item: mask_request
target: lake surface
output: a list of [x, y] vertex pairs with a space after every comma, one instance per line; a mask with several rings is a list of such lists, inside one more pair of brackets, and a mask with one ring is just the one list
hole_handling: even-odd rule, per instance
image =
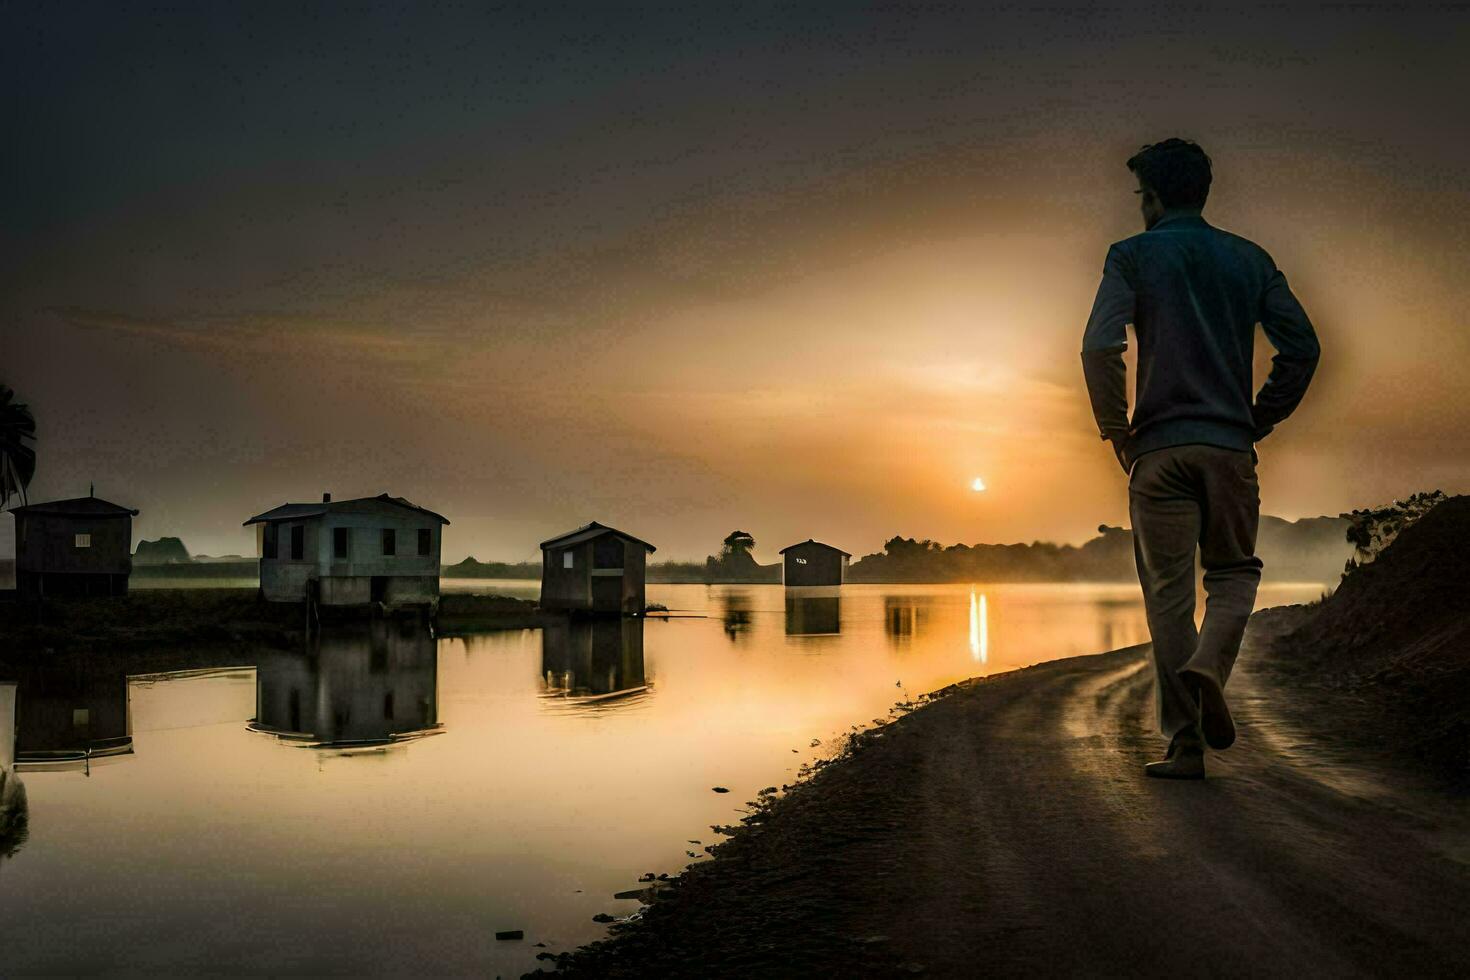
[[[780, 586], [652, 585], [648, 596], [682, 618], [561, 626], [438, 639], [391, 625], [331, 634], [301, 652], [266, 650], [239, 668], [130, 678], [33, 678], [12, 692], [16, 721], [15, 764], [26, 801], [29, 836], [0, 867], [0, 972], [464, 973], [517, 975], [536, 966], [537, 941], [556, 953], [605, 934], [594, 914], [630, 915], [640, 904], [613, 895], [637, 888], [642, 872], [676, 874], [718, 839], [710, 825], [735, 823], [760, 789], [793, 781], [803, 763], [832, 752], [843, 733], [885, 717], [894, 702], [970, 677], [1141, 642], [1147, 638], [1138, 589], [1122, 585], [850, 585], [835, 593], [786, 594]], [[34, 761], [78, 732], [122, 754]], [[1321, 585], [1264, 586], [1260, 606], [1314, 600]], [[534, 595], [537, 584], [480, 581], [446, 587]], [[524, 929], [522, 942], [496, 942], [495, 931]], [[3, 798], [15, 802], [14, 773]]]

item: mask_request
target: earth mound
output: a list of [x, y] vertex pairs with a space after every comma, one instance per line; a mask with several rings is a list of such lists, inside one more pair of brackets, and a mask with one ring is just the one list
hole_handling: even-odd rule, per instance
[[1458, 780], [1470, 780], [1470, 495], [1447, 498], [1401, 532], [1376, 560], [1354, 570], [1308, 620], [1285, 636], [1278, 650], [1281, 668], [1298, 674], [1312, 673], [1316, 681], [1359, 699], [1382, 716], [1385, 732], [1421, 758]]

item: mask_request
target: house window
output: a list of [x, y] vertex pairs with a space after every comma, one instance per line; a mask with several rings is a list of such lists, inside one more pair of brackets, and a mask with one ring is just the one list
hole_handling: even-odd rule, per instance
[[349, 529], [344, 527], [333, 528], [333, 550], [334, 558], [339, 559], [347, 559], [349, 551]]
[[304, 558], [304, 525], [296, 525], [291, 527], [290, 532], [290, 550], [291, 560], [299, 561]]
[[562, 553], [563, 562], [562, 567], [565, 569], [572, 569], [574, 566], [574, 552], [569, 549]]
[[382, 554], [385, 556], [392, 556], [396, 555], [396, 537], [394, 528], [382, 529]]
[[427, 556], [431, 554], [432, 538], [432, 534], [430, 529], [418, 529], [417, 534], [417, 554], [420, 556]]
[[267, 559], [276, 559], [278, 555], [278, 536], [279, 527], [275, 524], [268, 524], [264, 526], [262, 549], [262, 556]]
[[74, 537], [74, 541], [75, 547], [79, 549], [91, 547], [91, 537], [90, 533], [77, 533]]

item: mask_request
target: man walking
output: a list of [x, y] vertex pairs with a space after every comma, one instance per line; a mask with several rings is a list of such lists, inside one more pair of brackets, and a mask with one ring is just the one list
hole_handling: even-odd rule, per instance
[[[1262, 563], [1254, 554], [1260, 505], [1253, 446], [1294, 410], [1305, 393], [1319, 359], [1319, 346], [1310, 321], [1267, 252], [1246, 239], [1212, 227], [1200, 216], [1212, 181], [1211, 160], [1198, 145], [1176, 138], [1143, 147], [1126, 163], [1137, 179], [1145, 232], [1111, 245], [1082, 345], [1083, 368], [1096, 423], [1129, 477], [1129, 498], [1136, 559], [1151, 636], [1159, 726], [1170, 744], [1166, 758], [1145, 767], [1150, 777], [1203, 779], [1205, 745], [1222, 750], [1234, 742], [1235, 730], [1223, 693], [1255, 601]], [[1258, 322], [1276, 351], [1268, 380], [1252, 400], [1253, 333]], [[1129, 419], [1124, 358], [1127, 323], [1133, 323], [1139, 347], [1135, 406]], [[1196, 548], [1204, 570], [1205, 616], [1198, 632], [1194, 621]]]

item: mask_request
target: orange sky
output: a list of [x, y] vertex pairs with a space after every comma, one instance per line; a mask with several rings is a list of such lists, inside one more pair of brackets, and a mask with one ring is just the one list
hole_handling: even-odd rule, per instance
[[[761, 560], [810, 535], [863, 555], [894, 534], [952, 541], [1083, 540], [1101, 522], [1125, 522], [1124, 480], [1092, 427], [1076, 352], [1107, 244], [1139, 227], [1125, 159], [1138, 143], [1177, 134], [1199, 139], [1216, 161], [1208, 220], [1262, 242], [1287, 274], [1322, 336], [1323, 364], [1300, 412], [1262, 445], [1263, 508], [1288, 517], [1333, 513], [1429, 488], [1470, 491], [1470, 400], [1466, 400], [1467, 137], [1448, 125], [1464, 82], [1465, 19], [1412, 21], [1392, 40], [1373, 11], [1280, 26], [1264, 53], [1238, 25], [1167, 22], [1156, 35], [1090, 50], [1098, 22], [1030, 18], [1005, 46], [987, 24], [922, 24], [873, 38], [853, 24], [803, 26], [804, 59], [710, 40], [708, 76], [645, 51], [595, 61], [626, 84], [569, 96], [552, 77], [524, 84], [552, 107], [511, 111], [504, 88], [476, 88], [462, 78], [406, 77], [414, 92], [464, 82], [464, 107], [422, 96], [405, 116], [321, 94], [324, 128], [235, 108], [221, 81], [192, 96], [135, 77], [114, 97], [147, 139], [127, 140], [96, 122], [112, 167], [73, 160], [49, 187], [62, 211], [26, 210], [10, 236], [1, 378], [34, 406], [42, 432], [38, 497], [97, 493], [140, 508], [138, 535], [179, 534], [195, 553], [251, 549], [240, 521], [281, 501], [395, 492], [448, 515], [444, 558], [529, 559], [539, 539], [594, 518], [659, 544], [659, 558], [702, 558], [734, 527], [754, 533]], [[289, 44], [252, 57], [264, 82], [294, 69]], [[84, 95], [30, 84], [66, 121]], [[340, 64], [378, 52], [383, 39], [367, 31]], [[203, 123], [176, 102], [189, 97], [218, 109]]]

